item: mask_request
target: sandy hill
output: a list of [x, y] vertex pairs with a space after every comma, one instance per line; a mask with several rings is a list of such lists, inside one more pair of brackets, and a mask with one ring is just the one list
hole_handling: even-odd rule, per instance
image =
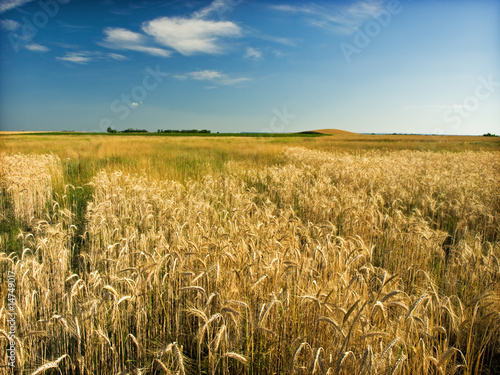
[[355, 133], [343, 130], [337, 129], [320, 129], [316, 130], [313, 130], [305, 132], [302, 133], [315, 133], [319, 134], [338, 135], [347, 135], [351, 134], [353, 135], [357, 133]]

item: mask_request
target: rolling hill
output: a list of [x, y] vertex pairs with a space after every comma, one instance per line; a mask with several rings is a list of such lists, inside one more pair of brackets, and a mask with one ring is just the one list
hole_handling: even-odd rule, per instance
[[310, 134], [317, 134], [336, 135], [347, 135], [351, 134], [354, 135], [358, 133], [356, 133], [338, 129], [319, 129], [317, 130], [312, 130], [303, 132], [301, 133]]

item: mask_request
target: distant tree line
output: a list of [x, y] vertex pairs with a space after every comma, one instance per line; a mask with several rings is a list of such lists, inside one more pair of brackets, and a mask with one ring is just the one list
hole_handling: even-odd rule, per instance
[[107, 129], [108, 134], [109, 133], [148, 133], [148, 131], [144, 129], [134, 129], [132, 128], [126, 129], [122, 131], [118, 131], [109, 127]]
[[211, 133], [211, 131], [206, 129], [199, 130], [195, 129], [179, 130], [170, 130], [158, 129], [157, 132], [160, 133], [202, 133], [207, 134]]
[[[159, 129], [158, 128], [157, 133], [179, 133], [183, 134], [190, 133], [188, 134], [196, 133], [200, 133], [207, 134], [211, 133], [211, 131], [206, 129], [199, 130], [195, 129], [179, 130], [169, 130]], [[118, 131], [109, 127], [108, 126], [107, 132], [110, 133], [148, 133], [148, 131], [144, 129], [138, 129], [130, 128], [122, 131]]]
[[121, 131], [123, 133], [148, 133], [148, 131], [144, 129], [136, 129], [131, 128]]

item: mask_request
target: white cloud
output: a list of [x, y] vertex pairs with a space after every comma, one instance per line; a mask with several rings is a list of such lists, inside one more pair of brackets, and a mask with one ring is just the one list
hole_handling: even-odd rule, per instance
[[205, 70], [203, 71], [198, 71], [189, 73], [189, 76], [196, 80], [211, 80], [223, 78], [225, 76], [221, 73], [216, 71], [210, 70]]
[[315, 4], [310, 4], [305, 6], [277, 5], [271, 6], [272, 9], [284, 12], [307, 15], [307, 20], [310, 25], [338, 32], [350, 34], [354, 33], [360, 26], [371, 19], [379, 17], [383, 12], [385, 4], [385, 0], [362, 0], [350, 5], [341, 5], [325, 7]]
[[138, 33], [133, 32], [126, 29], [120, 28], [108, 28], [104, 30], [106, 36], [106, 40], [111, 41], [117, 43], [142, 43], [144, 40], [144, 36]]
[[36, 52], [48, 52], [50, 49], [47, 47], [42, 45], [36, 44], [29, 44], [24, 47], [27, 49]]
[[105, 35], [104, 40], [98, 44], [107, 48], [133, 50], [148, 53], [152, 55], [167, 57], [171, 54], [169, 50], [152, 46], [154, 42], [173, 49], [184, 55], [190, 55], [199, 53], [216, 54], [224, 52], [223, 38], [236, 37], [241, 36], [241, 28], [233, 22], [227, 21], [216, 21], [201, 19], [215, 12], [220, 14], [236, 5], [235, 0], [215, 0], [208, 6], [193, 14], [193, 18], [171, 17], [161, 17], [143, 23], [142, 28], [143, 33], [135, 32], [122, 28], [109, 27], [103, 30]]
[[[222, 86], [233, 85], [245, 82], [252, 79], [246, 77], [242, 77], [234, 78], [229, 75], [217, 71], [211, 70], [202, 70], [188, 73], [183, 75], [177, 75], [173, 76], [177, 79], [182, 80], [190, 79], [202, 81], [206, 81], [218, 86]], [[209, 87], [213, 88], [212, 86]]]
[[32, 0], [0, 0], [0, 13], [3, 13], [7, 11], [21, 6], [25, 4], [34, 1]]
[[161, 48], [152, 47], [148, 45], [148, 38], [142, 34], [121, 28], [110, 28], [112, 27], [104, 29], [105, 36], [104, 43], [100, 43], [105, 47], [115, 49], [127, 49], [146, 53], [157, 56], [168, 57], [171, 52]]
[[3, 29], [10, 31], [16, 31], [21, 25], [16, 21], [8, 19], [3, 19], [5, 20], [0, 20], [0, 24]]
[[56, 57], [56, 59], [64, 61], [76, 63], [81, 64], [85, 64], [87, 63], [95, 60], [95, 55], [92, 53], [84, 51], [80, 52], [67, 52], [65, 56], [61, 57]]
[[261, 51], [257, 49], [251, 48], [253, 47], [248, 47], [246, 50], [246, 54], [243, 56], [248, 59], [250, 58], [255, 60], [259, 60], [262, 59], [263, 56]]
[[199, 53], [204, 53], [213, 54], [222, 53], [224, 49], [220, 44], [220, 39], [224, 37], [237, 37], [241, 35], [241, 28], [232, 22], [226, 21], [213, 21], [198, 19], [176, 18], [163, 17], [144, 23], [142, 28], [144, 32], [154, 37], [160, 43], [176, 50], [184, 55], [189, 55]]

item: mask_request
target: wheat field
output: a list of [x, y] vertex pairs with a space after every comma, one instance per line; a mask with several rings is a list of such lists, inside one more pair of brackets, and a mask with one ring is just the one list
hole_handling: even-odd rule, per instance
[[[217, 166], [206, 167], [194, 178], [174, 179], [132, 168], [95, 167], [87, 180], [68, 179], [69, 160], [52, 154], [4, 153], [0, 155], [2, 222], [16, 223], [0, 235], [0, 277], [2, 302], [7, 300], [7, 274], [15, 273], [16, 313], [16, 368], [28, 374], [56, 373], [75, 374], [488, 374], [500, 373], [500, 160], [498, 151], [459, 151], [391, 149], [337, 150], [322, 151], [285, 143], [275, 150], [268, 164], [227, 157]], [[0, 363], [8, 373], [7, 349], [10, 344], [7, 302], [0, 308]]]

